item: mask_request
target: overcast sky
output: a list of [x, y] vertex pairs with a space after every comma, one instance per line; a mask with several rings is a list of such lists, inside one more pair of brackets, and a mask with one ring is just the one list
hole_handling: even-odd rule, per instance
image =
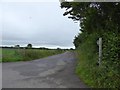
[[[42, 47], [55, 48], [59, 47], [62, 48], [72, 48], [74, 47], [73, 42], [74, 37], [79, 33], [79, 23], [75, 23], [71, 20], [64, 16], [63, 15], [63, 14], [65, 10], [60, 8], [60, 4], [59, 0], [53, 0], [53, 2], [36, 2], [33, 0], [29, 0], [35, 2], [29, 2], [25, 0], [27, 2], [16, 2], [13, 0], [11, 1], [13, 2], [8, 2], [9, 1], [5, 0], [6, 2], [2, 3], [2, 45], [14, 45], [18, 44], [22, 46], [26, 46], [29, 42], [30, 43], [34, 46]], [[20, 1], [22, 0], [18, 0], [16, 1]]]

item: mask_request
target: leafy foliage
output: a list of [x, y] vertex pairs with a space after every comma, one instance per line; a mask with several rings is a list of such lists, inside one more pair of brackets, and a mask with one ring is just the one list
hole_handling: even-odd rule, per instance
[[[104, 28], [107, 28], [111, 29], [111, 28], [112, 26], [117, 28], [114, 30], [118, 31], [120, 29], [119, 27], [120, 23], [119, 18], [120, 20], [120, 4], [119, 2], [115, 2], [114, 4], [114, 2], [110, 3], [109, 2], [105, 3], [101, 2], [88, 2], [84, 3], [76, 2], [65, 2], [61, 3], [61, 8], [66, 8], [66, 12], [62, 15], [66, 15], [70, 14], [69, 18], [73, 19], [74, 20], [80, 20], [81, 30], [82, 31], [88, 31], [86, 32], [91, 33], [95, 31], [100, 32], [102, 30], [109, 30]], [[110, 25], [111, 27], [109, 27]]]

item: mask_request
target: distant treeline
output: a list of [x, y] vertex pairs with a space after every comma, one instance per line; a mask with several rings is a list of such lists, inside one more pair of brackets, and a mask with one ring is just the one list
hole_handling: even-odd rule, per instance
[[3, 46], [5, 47], [0, 47], [0, 48], [13, 49], [34, 49], [47, 50], [75, 50], [73, 48], [67, 49], [63, 49], [59, 48], [53, 49], [43, 47], [37, 48], [31, 47], [33, 48], [23, 47], [13, 47]]

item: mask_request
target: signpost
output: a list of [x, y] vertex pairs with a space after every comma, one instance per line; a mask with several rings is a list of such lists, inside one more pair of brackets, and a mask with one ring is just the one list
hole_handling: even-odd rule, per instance
[[101, 65], [102, 55], [102, 38], [99, 38], [99, 40], [97, 40], [97, 44], [99, 47], [99, 57], [98, 64]]

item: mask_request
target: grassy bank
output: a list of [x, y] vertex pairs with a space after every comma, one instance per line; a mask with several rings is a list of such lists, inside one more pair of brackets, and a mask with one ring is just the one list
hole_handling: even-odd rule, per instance
[[[108, 34], [112, 36], [113, 37], [110, 37], [105, 36], [106, 38], [104, 39], [103, 37], [103, 56], [102, 61], [100, 66], [97, 64], [98, 60], [98, 47], [96, 43], [96, 39], [99, 37], [95, 34], [91, 34], [83, 43], [79, 44], [81, 45], [77, 48], [76, 53], [77, 51], [78, 64], [77, 62], [76, 72], [77, 74], [80, 78], [81, 79], [90, 87], [95, 88], [116, 88], [118, 90], [119, 88], [120, 79], [119, 66], [120, 65], [119, 58], [117, 57], [115, 57], [118, 53], [116, 49], [112, 49], [114, 48], [116, 44], [114, 43], [119, 42], [114, 38], [117, 37], [112, 34], [114, 33]], [[108, 40], [109, 42], [109, 43], [107, 42]]]
[[96, 65], [97, 61], [97, 51], [95, 50], [96, 44], [97, 43], [91, 42], [91, 40], [96, 38], [92, 37], [92, 38], [88, 38], [88, 40], [87, 40], [83, 43], [79, 46], [81, 47], [78, 47], [76, 51], [77, 53], [76, 52], [78, 61], [77, 65], [76, 70], [77, 75], [81, 78], [79, 79], [82, 79], [88, 86], [93, 87], [99, 87], [95, 85], [95, 80], [94, 76], [96, 75], [95, 72], [96, 70], [97, 72], [98, 66]]
[[49, 56], [57, 54], [64, 52], [65, 51], [59, 50], [47, 50], [33, 49], [4, 49], [6, 48], [2, 49], [2, 62], [12, 62], [21, 61], [25, 61], [37, 59]]

